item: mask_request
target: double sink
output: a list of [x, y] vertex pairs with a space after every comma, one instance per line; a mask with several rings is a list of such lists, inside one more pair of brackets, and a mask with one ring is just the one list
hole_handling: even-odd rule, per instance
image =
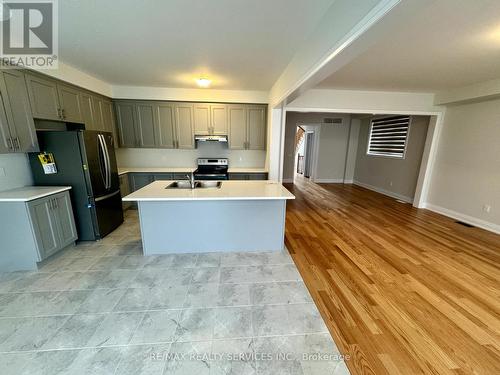
[[[195, 189], [202, 188], [220, 188], [222, 185], [222, 181], [195, 181], [194, 183], [194, 187]], [[191, 189], [191, 182], [188, 180], [183, 180], [179, 181], [175, 181], [170, 184], [165, 188], [167, 189]]]

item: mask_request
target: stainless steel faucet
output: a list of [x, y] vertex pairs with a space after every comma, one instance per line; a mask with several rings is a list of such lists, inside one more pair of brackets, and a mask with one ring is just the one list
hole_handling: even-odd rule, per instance
[[195, 181], [194, 174], [192, 171], [191, 173], [186, 175], [188, 178], [190, 182], [191, 188], [191, 189], [195, 189]]

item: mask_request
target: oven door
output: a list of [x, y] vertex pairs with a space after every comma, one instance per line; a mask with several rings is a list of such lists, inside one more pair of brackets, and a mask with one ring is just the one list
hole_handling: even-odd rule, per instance
[[227, 174], [219, 173], [194, 173], [194, 176], [196, 180], [228, 180], [228, 176]]

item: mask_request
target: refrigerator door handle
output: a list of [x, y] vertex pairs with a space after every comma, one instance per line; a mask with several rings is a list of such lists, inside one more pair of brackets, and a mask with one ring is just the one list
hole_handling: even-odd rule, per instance
[[107, 143], [104, 135], [102, 135], [102, 138], [105, 149], [107, 161], [107, 168], [108, 184], [107, 188], [110, 189], [111, 189], [111, 160], [109, 154], [108, 144]]
[[[100, 136], [100, 134], [99, 133], [97, 137], [98, 143], [98, 147], [99, 151], [98, 152], [99, 166], [101, 177], [103, 180], [104, 184], [104, 188], [107, 189], [107, 180], [106, 182], [107, 175], [105, 170], [103, 172], [103, 164], [106, 164], [105, 163], [105, 153]], [[104, 170], [105, 168], [106, 170], [105, 165], [104, 166]]]
[[120, 190], [118, 190], [114, 192], [106, 195], [105, 196], [101, 196], [94, 199], [95, 202], [97, 202], [107, 199], [120, 193]]
[[109, 159], [108, 157], [104, 139], [102, 135], [98, 133], [98, 138], [100, 147], [103, 155], [104, 160], [105, 178], [105, 188], [108, 189], [110, 184], [109, 179]]

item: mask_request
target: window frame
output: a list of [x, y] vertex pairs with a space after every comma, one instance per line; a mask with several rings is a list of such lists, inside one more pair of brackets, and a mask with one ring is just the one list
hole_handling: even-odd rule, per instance
[[[367, 141], [366, 155], [370, 157], [378, 157], [394, 159], [401, 160], [405, 160], [408, 147], [408, 143], [412, 126], [411, 125], [413, 121], [413, 116], [409, 115], [393, 115], [391, 116], [387, 116], [375, 118], [370, 118], [369, 131]], [[396, 117], [401, 116], [409, 117], [408, 125], [408, 129], [406, 135], [404, 148], [403, 152], [401, 156], [397, 155], [380, 154], [374, 153], [370, 153], [370, 148], [371, 138], [373, 126], [373, 120], [378, 120], [392, 117]]]

